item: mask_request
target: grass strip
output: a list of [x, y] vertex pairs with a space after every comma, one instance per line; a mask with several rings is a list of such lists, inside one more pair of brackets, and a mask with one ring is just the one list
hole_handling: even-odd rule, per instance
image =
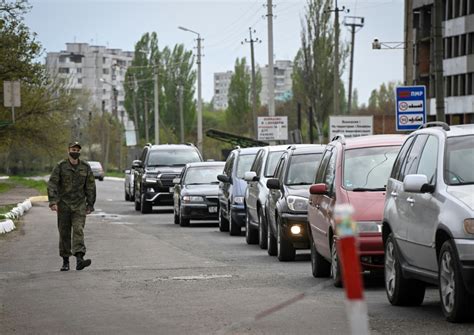
[[13, 176], [9, 178], [10, 181], [15, 184], [19, 184], [25, 187], [30, 188], [36, 189], [40, 194], [41, 195], [46, 195], [47, 193], [47, 182], [43, 180], [34, 180], [26, 178], [15, 176]]

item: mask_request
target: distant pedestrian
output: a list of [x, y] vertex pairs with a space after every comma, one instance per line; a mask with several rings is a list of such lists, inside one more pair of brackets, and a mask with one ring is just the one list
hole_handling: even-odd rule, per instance
[[[68, 158], [59, 162], [53, 170], [48, 183], [48, 188], [49, 206], [52, 211], [56, 211], [57, 215], [59, 235], [59, 253], [63, 260], [63, 264], [60, 271], [69, 271], [69, 257], [73, 255], [77, 258], [76, 266], [76, 270], [81, 270], [91, 265], [91, 259], [84, 259], [86, 251], [84, 240], [84, 228], [86, 219], [86, 215], [94, 211], [94, 206], [96, 198], [96, 189], [94, 176], [88, 163], [79, 159], [81, 146], [78, 142], [69, 143], [68, 152]], [[72, 235], [72, 250], [71, 247], [71, 233]]]

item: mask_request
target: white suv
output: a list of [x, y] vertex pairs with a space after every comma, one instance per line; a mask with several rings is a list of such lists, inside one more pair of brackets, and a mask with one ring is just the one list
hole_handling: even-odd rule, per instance
[[423, 302], [426, 284], [436, 284], [439, 288], [442, 310], [449, 321], [458, 322], [474, 316], [474, 124], [451, 127], [442, 122], [432, 122], [424, 125], [407, 138], [395, 162], [387, 185], [383, 227], [383, 237], [385, 252], [385, 286], [388, 299], [394, 305], [419, 305]]

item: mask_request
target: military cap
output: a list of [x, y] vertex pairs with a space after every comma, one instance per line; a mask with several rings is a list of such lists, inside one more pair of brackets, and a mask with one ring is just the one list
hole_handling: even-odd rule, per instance
[[82, 148], [79, 142], [76, 141], [74, 142], [69, 143], [68, 148], [75, 147], [79, 147], [80, 150]]

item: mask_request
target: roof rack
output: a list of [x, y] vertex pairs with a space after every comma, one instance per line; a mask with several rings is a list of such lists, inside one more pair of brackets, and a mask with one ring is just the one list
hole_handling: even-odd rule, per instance
[[293, 145], [289, 145], [287, 148], [287, 150], [291, 150], [289, 149], [293, 150], [296, 149], [296, 146], [292, 144]]
[[442, 127], [443, 130], [448, 131], [450, 130], [450, 126], [447, 123], [439, 121], [431, 121], [433, 122], [429, 122], [425, 123], [418, 128], [419, 129], [423, 129], [433, 127]]
[[186, 144], [184, 145], [191, 146], [195, 146], [194, 143], [190, 142], [187, 142], [183, 144]]
[[345, 136], [342, 134], [336, 134], [332, 139], [331, 141], [336, 141], [336, 140], [341, 142], [343, 144], [347, 143], [346, 142]]
[[240, 149], [242, 148], [238, 145], [237, 145], [233, 148], [236, 149]]

